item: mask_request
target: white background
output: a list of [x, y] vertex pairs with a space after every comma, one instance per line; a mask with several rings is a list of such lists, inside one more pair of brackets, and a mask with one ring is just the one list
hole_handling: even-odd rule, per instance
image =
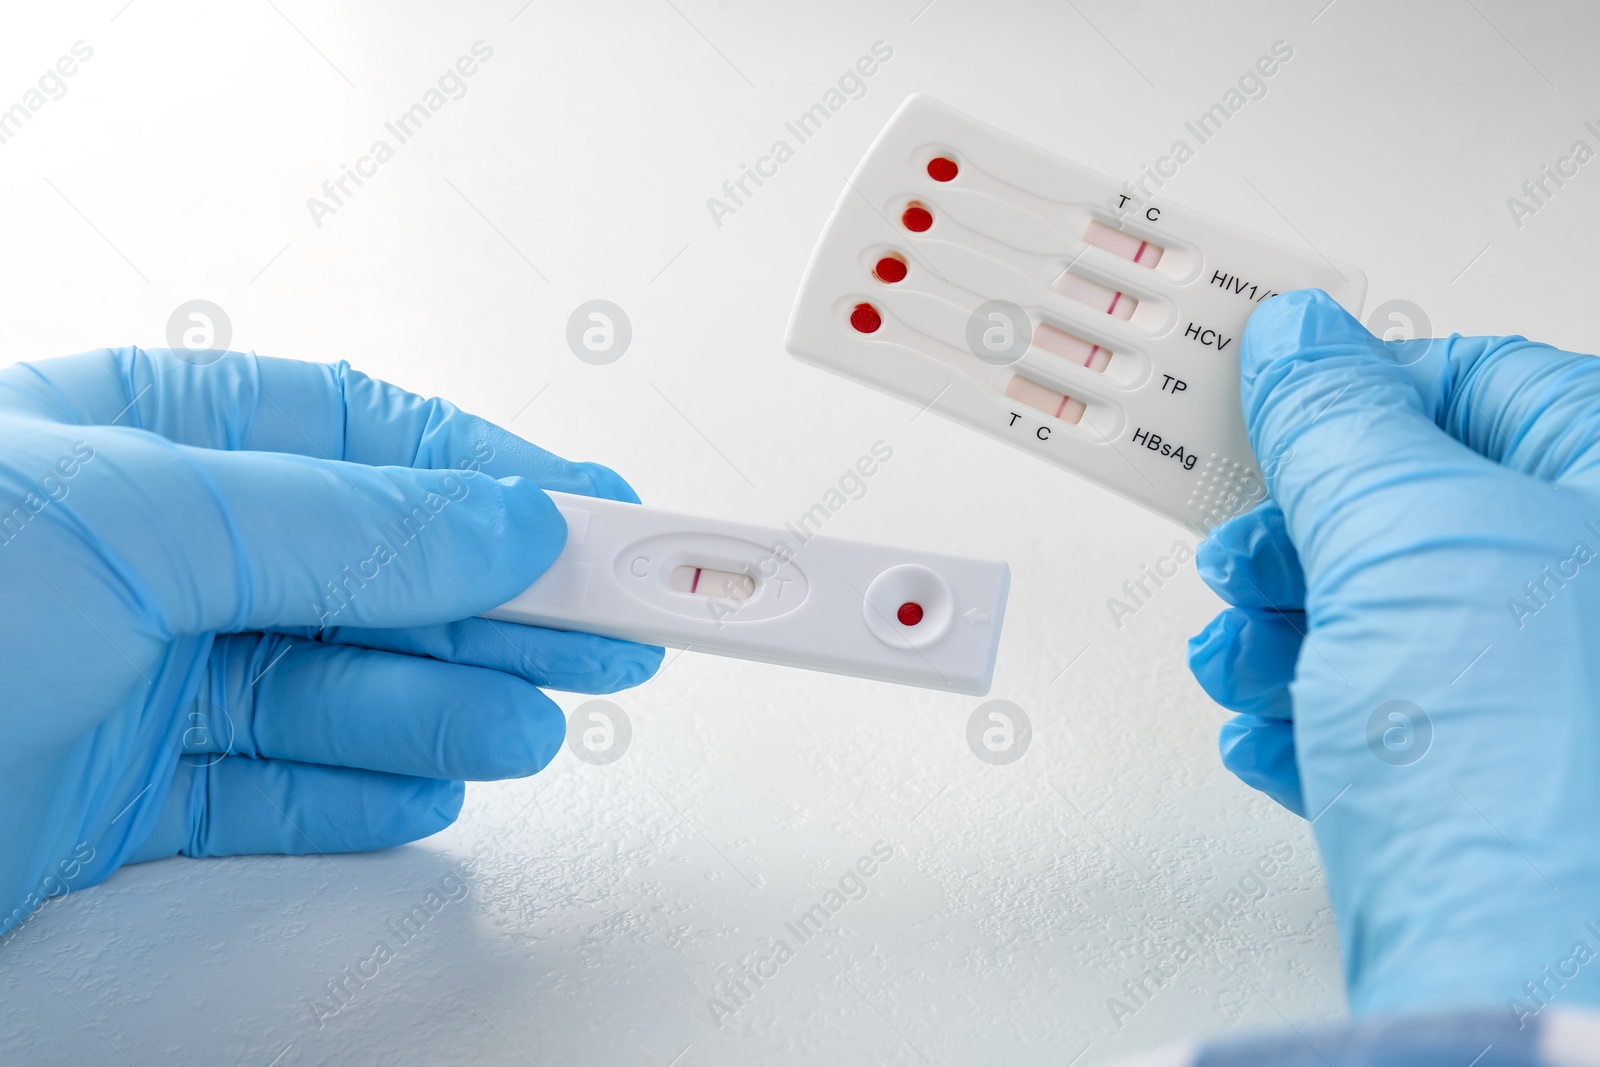
[[[78, 39], [94, 56], [0, 152], [0, 361], [35, 359], [113, 344], [164, 345], [169, 313], [200, 296], [227, 310], [235, 349], [353, 365], [494, 419], [553, 451], [614, 465], [650, 502], [776, 525], [805, 511], [880, 438], [895, 454], [828, 532], [1009, 560], [1015, 581], [993, 694], [1026, 708], [1037, 734], [1020, 763], [992, 768], [968, 752], [964, 726], [977, 700], [693, 655], [673, 655], [657, 680], [617, 698], [633, 720], [632, 749], [606, 768], [562, 756], [536, 779], [470, 787], [462, 823], [425, 842], [378, 855], [164, 862], [131, 869], [46, 909], [0, 955], [0, 1060], [22, 1062], [716, 1064], [1092, 1064], [1176, 1037], [1337, 1017], [1343, 1009], [1335, 937], [1308, 830], [1220, 770], [1213, 741], [1222, 716], [1187, 675], [1183, 643], [1218, 606], [1189, 569], [1118, 629], [1105, 600], [1180, 539], [1176, 527], [975, 434], [788, 359], [780, 344], [789, 305], [813, 242], [848, 172], [900, 100], [918, 89], [1105, 173], [1136, 175], [1280, 39], [1295, 49], [1290, 61], [1164, 191], [1171, 199], [1366, 268], [1372, 305], [1394, 296], [1417, 301], [1439, 332], [1520, 332], [1585, 351], [1596, 348], [1592, 262], [1600, 163], [1590, 164], [1519, 230], [1505, 201], [1598, 120], [1594, 9], [1579, 3], [1334, 1], [1181, 4], [964, 0], [738, 5], [697, 0], [618, 3], [344, 4], [100, 0], [7, 12], [0, 34], [0, 107], [10, 106]], [[881, 838], [896, 850], [855, 901], [718, 1028], [706, 1001]], [[1287, 845], [1294, 855], [1259, 899], [1119, 1028], [1106, 1003], [1264, 855]], [[319, 229], [305, 205], [479, 39], [495, 52], [454, 100]], [[894, 56], [738, 213], [715, 225], [705, 203], [881, 39]], [[320, 1027], [309, 1005], [452, 870], [471, 885]], [[568, 314], [590, 298], [615, 300], [633, 320], [633, 347], [613, 366], [584, 365], [563, 341]]]

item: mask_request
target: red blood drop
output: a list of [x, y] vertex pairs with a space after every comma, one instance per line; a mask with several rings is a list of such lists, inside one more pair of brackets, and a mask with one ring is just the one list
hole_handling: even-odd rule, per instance
[[955, 178], [959, 171], [958, 165], [952, 160], [946, 157], [936, 157], [927, 164], [927, 174], [937, 182], [948, 182]]
[[907, 207], [902, 216], [902, 221], [906, 228], [914, 232], [924, 232], [931, 227], [933, 220], [931, 213], [923, 206], [914, 203]]
[[871, 304], [862, 303], [855, 306], [850, 317], [850, 322], [853, 328], [859, 332], [870, 333], [877, 331], [881, 325], [881, 317], [879, 313]]
[[924, 615], [923, 607], [915, 602], [905, 602], [899, 608], [897, 614], [898, 621], [905, 626], [914, 626], [921, 622]]
[[896, 283], [904, 279], [907, 273], [907, 264], [897, 256], [885, 256], [878, 261], [874, 269], [875, 276], [880, 280], [887, 283]]

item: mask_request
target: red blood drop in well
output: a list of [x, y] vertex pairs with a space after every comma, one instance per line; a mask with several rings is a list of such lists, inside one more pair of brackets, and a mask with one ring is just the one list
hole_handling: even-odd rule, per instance
[[931, 213], [920, 204], [914, 203], [905, 209], [902, 216], [902, 221], [906, 228], [914, 232], [924, 232], [931, 227], [933, 220]]
[[904, 602], [897, 611], [897, 618], [901, 625], [908, 626], [915, 626], [923, 619], [924, 611], [920, 604], [913, 602]]
[[927, 174], [937, 182], [948, 182], [955, 178], [959, 172], [958, 165], [952, 160], [946, 157], [936, 157], [927, 164]]
[[851, 326], [860, 333], [871, 333], [877, 331], [880, 327], [882, 322], [880, 314], [871, 304], [862, 303], [855, 306], [850, 317]]
[[880, 280], [887, 283], [896, 283], [904, 279], [907, 273], [907, 264], [897, 256], [885, 256], [878, 261], [874, 268], [874, 274]]

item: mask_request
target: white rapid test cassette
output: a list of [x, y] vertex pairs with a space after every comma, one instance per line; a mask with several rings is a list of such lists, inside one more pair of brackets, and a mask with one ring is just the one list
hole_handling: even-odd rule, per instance
[[1068, 162], [922, 96], [912, 96], [895, 114], [850, 178], [814, 251], [790, 320], [786, 346], [799, 358], [902, 397], [1068, 469], [1203, 534], [1266, 496], [1266, 487], [1245, 433], [1239, 397], [1238, 353], [1245, 322], [1258, 303], [1281, 291], [1317, 286], [1358, 314], [1366, 286], [1361, 271], [1150, 196], [1149, 184], [1125, 184]]
[[553, 565], [519, 596], [484, 615], [495, 619], [689, 649], [809, 669], [978, 695], [989, 691], [1009, 584], [1007, 564], [814, 535], [806, 527], [767, 528], [608, 500], [550, 492], [569, 528], [565, 548]]

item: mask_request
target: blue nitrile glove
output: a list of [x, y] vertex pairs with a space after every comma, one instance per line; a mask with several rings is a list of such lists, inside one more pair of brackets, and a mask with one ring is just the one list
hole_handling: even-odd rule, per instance
[[1357, 1014], [1483, 1004], [1526, 1017], [1546, 1004], [1600, 1006], [1600, 669], [1600, 361], [1511, 337], [1379, 342], [1319, 290], [1273, 297], [1252, 315], [1241, 348], [1244, 411], [1256, 455], [1276, 457], [1267, 474], [1273, 502], [1224, 525], [1198, 551], [1201, 574], [1231, 605], [1191, 643], [1191, 668], [1213, 698], [1243, 715], [1223, 731], [1224, 761], [1245, 780], [1313, 819], [1340, 934], [1351, 1008]]
[[1, 930], [9, 931], [50, 898], [103, 880], [121, 864], [167, 856], [355, 851], [391, 846], [432, 834], [453, 822], [463, 802], [464, 782], [534, 774], [552, 758], [564, 738], [563, 716], [537, 686], [602, 694], [644, 681], [660, 665], [661, 649], [473, 618], [525, 589], [563, 549], [566, 526], [543, 488], [636, 501], [631, 489], [608, 468], [562, 460], [440, 400], [425, 400], [346, 368], [232, 354], [118, 349], [0, 370], [0, 862]]

